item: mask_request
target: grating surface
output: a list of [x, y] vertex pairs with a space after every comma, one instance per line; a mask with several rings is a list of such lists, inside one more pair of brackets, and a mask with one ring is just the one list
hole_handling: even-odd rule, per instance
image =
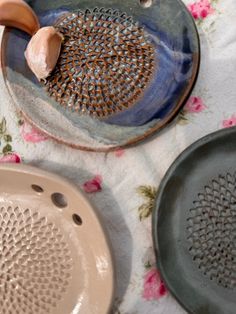
[[59, 229], [52, 223], [48, 222], [45, 217], [41, 217], [37, 212], [33, 213], [30, 209], [23, 210], [19, 208], [5, 207], [1, 207], [0, 212], [0, 313], [5, 314], [16, 314], [20, 313], [31, 314], [47, 314], [51, 313], [61, 299], [66, 291], [70, 280], [72, 267], [72, 260], [68, 246], [63, 237]]
[[212, 280], [216, 282], [217, 284], [226, 288], [232, 289], [236, 287], [236, 201], [236, 173], [233, 175], [229, 173], [222, 175], [212, 181], [210, 185], [206, 186], [204, 192], [198, 194], [198, 199], [194, 202], [194, 206], [190, 210], [190, 214], [187, 227], [188, 239], [190, 243], [189, 251], [201, 271]]
[[108, 9], [109, 10], [95, 8], [93, 11], [87, 10], [69, 14], [58, 22], [55, 26], [64, 36], [65, 39], [62, 48], [61, 54], [56, 67], [45, 83], [48, 93], [52, 96], [63, 106], [77, 112], [84, 113], [97, 117], [105, 117], [124, 110], [133, 105], [142, 94], [152, 77], [154, 69], [154, 50], [144, 30], [127, 15], [116, 10]]

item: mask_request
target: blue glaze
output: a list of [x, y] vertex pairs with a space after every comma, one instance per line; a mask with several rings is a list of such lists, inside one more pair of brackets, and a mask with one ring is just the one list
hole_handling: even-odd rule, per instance
[[176, 106], [176, 102], [179, 100], [179, 96], [185, 88], [188, 83], [188, 81], [191, 77], [193, 60], [189, 48], [188, 41], [189, 43], [189, 38], [187, 30], [183, 36], [185, 49], [179, 50], [181, 51], [176, 50], [177, 44], [166, 39], [166, 35], [155, 30], [155, 32], [146, 24], [144, 26], [150, 37], [156, 52], [156, 57], [157, 69], [150, 85], [145, 92], [142, 98], [132, 107], [105, 120], [108, 123], [126, 126], [139, 126], [145, 124], [153, 119], [160, 119]]
[[[159, 30], [155, 23], [144, 18], [140, 20], [140, 25], [143, 26], [149, 37], [152, 44], [155, 48], [156, 54], [156, 69], [154, 76], [145, 92], [139, 100], [130, 108], [108, 118], [103, 120], [106, 123], [124, 126], [138, 126], [143, 125], [152, 120], [164, 118], [175, 106], [177, 101], [179, 100], [179, 96], [187, 84], [191, 76], [192, 64], [192, 52], [189, 43], [190, 40], [187, 28], [183, 32], [182, 48], [178, 39], [172, 38]], [[25, 73], [25, 76], [36, 84], [39, 84], [28, 68], [23, 53], [26, 47], [29, 37], [21, 32], [14, 30], [9, 39], [8, 51], [11, 62], [11, 67], [18, 72]], [[65, 7], [56, 10], [43, 12], [39, 16], [41, 26], [53, 25], [57, 19], [68, 11]], [[11, 57], [11, 51], [15, 51], [16, 48], [19, 53], [15, 59], [15, 52]]]
[[[41, 86], [37, 79], [29, 68], [25, 59], [24, 52], [26, 49], [27, 45], [30, 40], [30, 36], [22, 31], [16, 29], [12, 29], [12, 30], [9, 34], [8, 43], [6, 48], [7, 66], [8, 66], [15, 71], [24, 75], [25, 77], [36, 85]], [[60, 16], [68, 12], [68, 10], [62, 8], [52, 12], [50, 11], [44, 12], [40, 15], [38, 15], [41, 27], [48, 26], [52, 25]]]
[[7, 59], [6, 65], [18, 73], [24, 73], [24, 77], [31, 81], [35, 84], [39, 84], [37, 79], [32, 73], [27, 64], [24, 54], [24, 52], [30, 39], [30, 36], [16, 29], [13, 29], [9, 34], [8, 43], [5, 50], [5, 54]]
[[[153, 0], [153, 6], [148, 9], [144, 9], [139, 5], [139, 1], [129, 0], [124, 1], [116, 0], [51, 0], [45, 1], [34, 0], [28, 1], [39, 17], [41, 26], [53, 25], [56, 20], [66, 12], [78, 9], [84, 10], [88, 8], [101, 7], [117, 9], [128, 14], [144, 28], [156, 51], [156, 70], [151, 81], [140, 99], [130, 108], [117, 114], [101, 120], [79, 115], [63, 108], [48, 96], [28, 67], [24, 57], [24, 52], [30, 37], [21, 31], [13, 30], [8, 34], [4, 56], [7, 71], [6, 76], [10, 84], [19, 84], [32, 95], [32, 99], [37, 98], [43, 99], [52, 107], [56, 109], [80, 130], [85, 130], [93, 138], [104, 143], [120, 145], [129, 142], [151, 130], [161, 124], [163, 119], [168, 120], [174, 110], [182, 104], [184, 96], [193, 84], [199, 60], [199, 46], [197, 33], [193, 21], [181, 1], [177, 0]], [[24, 97], [15, 95], [20, 104], [24, 104]]]
[[42, 13], [38, 15], [41, 27], [48, 26], [49, 26], [53, 25], [56, 21], [58, 19], [64, 14], [69, 12], [69, 10], [65, 8], [59, 8], [59, 9], [51, 11], [47, 11]]

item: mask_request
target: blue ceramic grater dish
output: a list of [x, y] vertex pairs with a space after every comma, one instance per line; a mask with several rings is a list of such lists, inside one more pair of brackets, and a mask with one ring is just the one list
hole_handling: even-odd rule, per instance
[[39, 17], [41, 26], [53, 25], [65, 36], [60, 57], [57, 66], [45, 82], [39, 82], [28, 67], [23, 55], [30, 37], [19, 30], [6, 28], [3, 37], [2, 57], [6, 84], [17, 107], [32, 124], [55, 139], [76, 148], [95, 151], [107, 151], [132, 144], [144, 139], [163, 127], [176, 116], [194, 86], [198, 71], [200, 58], [199, 38], [192, 18], [180, 0], [129, 0], [125, 1], [115, 0], [108, 1], [102, 0], [93, 1], [83, 0], [66, 1], [58, 0], [43, 2], [39, 0], [27, 1]]

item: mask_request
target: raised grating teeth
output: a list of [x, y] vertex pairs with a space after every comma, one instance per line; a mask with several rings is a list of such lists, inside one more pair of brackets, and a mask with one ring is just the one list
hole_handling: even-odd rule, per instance
[[198, 198], [193, 202], [194, 206], [190, 210], [189, 216], [187, 219], [187, 232], [189, 244], [189, 251], [197, 265], [204, 275], [224, 288], [232, 289], [236, 289], [236, 248], [235, 244], [236, 232], [236, 174], [227, 173], [226, 175], [220, 175], [214, 179], [205, 187], [203, 191], [198, 194]]
[[49, 314], [53, 312], [60, 301], [64, 296], [68, 289], [71, 279], [72, 268], [73, 268], [71, 251], [61, 231], [54, 223], [49, 221], [46, 217], [42, 216], [37, 212], [29, 209], [24, 209], [19, 207], [1, 206], [0, 211], [0, 314], [18, 314], [22, 313], [29, 314]]
[[144, 30], [134, 23], [132, 17], [113, 9], [96, 8], [93, 10], [87, 10], [69, 14], [57, 23], [55, 27], [63, 34], [65, 39], [57, 66], [45, 83], [49, 95], [55, 98], [58, 103], [72, 111], [80, 112], [95, 116], [99, 118], [105, 117], [126, 109], [132, 106], [142, 94], [152, 78], [154, 70], [155, 58], [154, 49], [148, 38]]

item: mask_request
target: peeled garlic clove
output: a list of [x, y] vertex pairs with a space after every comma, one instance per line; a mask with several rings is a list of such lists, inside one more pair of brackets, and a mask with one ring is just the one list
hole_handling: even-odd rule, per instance
[[25, 56], [29, 67], [38, 79], [38, 80], [42, 80], [46, 79], [55, 67], [60, 54], [63, 37], [54, 27], [50, 26], [48, 27], [44, 27], [39, 30], [31, 39], [29, 43], [25, 52]]
[[0, 0], [0, 25], [8, 26], [17, 28], [22, 30], [26, 32], [31, 35], [32, 35], [36, 32], [37, 32], [40, 27], [40, 25], [37, 17], [33, 10], [31, 8], [25, 1], [21, 0]]

